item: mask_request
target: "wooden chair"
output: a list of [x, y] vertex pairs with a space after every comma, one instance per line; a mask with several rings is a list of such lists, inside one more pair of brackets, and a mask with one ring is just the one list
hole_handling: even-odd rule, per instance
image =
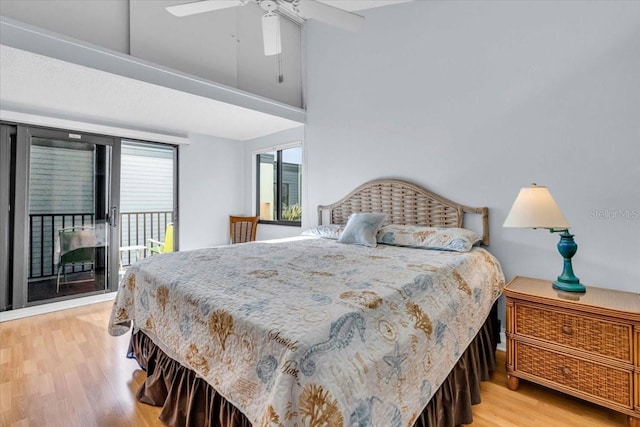
[[247, 217], [243, 216], [230, 216], [230, 240], [231, 244], [250, 242], [256, 240], [256, 234], [259, 218], [256, 216]]

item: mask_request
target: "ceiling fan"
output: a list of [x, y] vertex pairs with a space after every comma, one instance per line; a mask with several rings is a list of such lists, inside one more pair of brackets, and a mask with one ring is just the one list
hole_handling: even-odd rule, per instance
[[309, 19], [315, 19], [336, 27], [352, 31], [356, 31], [364, 21], [364, 17], [314, 0], [203, 0], [166, 7], [167, 11], [176, 16], [181, 17], [239, 6], [243, 6], [251, 1], [259, 5], [266, 12], [262, 17], [262, 25], [264, 52], [266, 56], [281, 54], [280, 25], [279, 19], [281, 14], [299, 19], [301, 23]]

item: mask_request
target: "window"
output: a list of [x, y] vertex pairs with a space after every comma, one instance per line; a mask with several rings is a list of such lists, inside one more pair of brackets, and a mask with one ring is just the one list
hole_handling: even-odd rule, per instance
[[256, 210], [261, 222], [266, 222], [287, 225], [300, 225], [302, 213], [301, 205], [302, 199], [302, 147], [298, 146], [275, 151], [264, 152], [257, 155], [257, 171], [256, 175], [257, 181], [257, 203]]

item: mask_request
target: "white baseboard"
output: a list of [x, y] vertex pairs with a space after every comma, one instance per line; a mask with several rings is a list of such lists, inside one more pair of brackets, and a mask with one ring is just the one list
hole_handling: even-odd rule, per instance
[[506, 336], [505, 329], [503, 328], [501, 328], [500, 335], [500, 343], [498, 343], [497, 348], [497, 350], [505, 351], [506, 353]]
[[32, 316], [78, 307], [101, 302], [114, 300], [117, 292], [111, 292], [109, 293], [95, 295], [40, 305], [0, 312], [0, 322], [10, 321]]

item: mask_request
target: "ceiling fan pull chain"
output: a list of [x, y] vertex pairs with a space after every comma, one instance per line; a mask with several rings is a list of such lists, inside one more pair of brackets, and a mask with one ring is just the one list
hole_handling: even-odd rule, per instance
[[284, 79], [282, 68], [282, 54], [280, 53], [276, 56], [278, 56], [278, 69], [279, 73], [278, 78], [278, 83], [283, 83]]

